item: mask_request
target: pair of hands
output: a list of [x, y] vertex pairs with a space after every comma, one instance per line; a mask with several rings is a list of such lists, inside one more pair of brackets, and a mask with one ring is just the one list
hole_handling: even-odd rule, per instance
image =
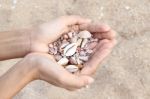
[[[64, 16], [57, 19], [47, 23], [45, 23], [34, 28], [32, 30], [30, 37], [30, 43], [31, 41], [30, 47], [31, 53], [27, 55], [24, 59], [30, 63], [36, 68], [38, 68], [38, 72], [36, 78], [36, 79], [40, 79], [48, 82], [56, 86], [57, 86], [70, 90], [75, 90], [86, 86], [93, 82], [93, 78], [91, 76], [96, 70], [98, 66], [107, 55], [109, 54], [116, 43], [115, 36], [115, 31], [110, 28], [109, 26], [101, 24], [95, 24], [93, 23], [88, 19], [83, 18], [79, 16]], [[88, 62], [85, 63], [83, 68], [81, 72], [76, 75], [74, 75], [65, 70], [63, 67], [57, 64], [52, 55], [46, 54], [49, 51], [48, 44], [58, 39], [61, 35], [69, 32], [72, 26], [78, 26], [79, 31], [80, 30], [87, 30], [91, 32], [95, 37], [100, 39], [101, 40], [97, 46], [96, 48], [96, 52], [92, 55]]]

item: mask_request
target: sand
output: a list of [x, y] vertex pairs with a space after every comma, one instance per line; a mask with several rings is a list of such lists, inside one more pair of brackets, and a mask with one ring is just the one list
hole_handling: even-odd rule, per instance
[[[52, 20], [52, 19], [60, 16], [65, 15], [75, 14], [90, 18], [97, 22], [105, 23], [109, 24], [112, 28], [118, 32], [118, 44], [115, 48], [111, 55], [101, 64], [94, 77], [96, 81], [87, 89], [82, 89], [76, 92], [70, 92], [60, 88], [55, 87], [43, 81], [35, 81], [27, 85], [14, 99], [150, 99], [150, 0], [0, 0], [0, 31], [13, 29], [27, 27], [34, 24], [38, 24], [44, 22]], [[1, 75], [5, 72], [16, 63], [19, 59], [14, 60], [0, 61], [0, 73]]]

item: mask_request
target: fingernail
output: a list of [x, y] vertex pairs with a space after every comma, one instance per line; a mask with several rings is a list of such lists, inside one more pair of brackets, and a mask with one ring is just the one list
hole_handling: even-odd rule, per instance
[[93, 78], [89, 78], [88, 80], [88, 84], [90, 84], [94, 82], [94, 79]]
[[89, 85], [86, 85], [85, 88], [89, 88]]

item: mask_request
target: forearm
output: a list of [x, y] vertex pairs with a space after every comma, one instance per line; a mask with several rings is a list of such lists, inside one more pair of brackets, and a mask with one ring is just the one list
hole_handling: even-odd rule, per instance
[[13, 97], [18, 92], [27, 84], [33, 80], [36, 79], [37, 70], [33, 67], [35, 66], [30, 65], [30, 63], [24, 60], [22, 60], [9, 70], [2, 76], [0, 78], [0, 99], [9, 99]]
[[27, 29], [22, 29], [24, 30], [20, 30], [8, 31], [0, 32], [0, 60], [3, 60], [13, 58], [23, 57], [24, 56], [28, 53], [29, 53], [30, 49], [30, 34], [31, 30]]

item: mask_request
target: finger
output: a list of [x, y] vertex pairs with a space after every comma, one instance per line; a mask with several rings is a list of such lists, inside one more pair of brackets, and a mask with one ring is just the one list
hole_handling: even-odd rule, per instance
[[83, 24], [79, 26], [80, 30], [87, 30], [93, 33], [98, 32], [99, 33], [103, 32], [107, 32], [111, 29], [110, 28], [108, 25], [104, 24], [100, 24], [96, 23], [98, 24], [94, 23], [90, 23], [92, 24]]
[[83, 18], [79, 16], [75, 15], [70, 15], [72, 16], [62, 16], [60, 19], [62, 23], [68, 26], [75, 25], [87, 24], [91, 22], [91, 20], [86, 18]]
[[64, 74], [62, 78], [61, 77], [62, 80], [61, 81], [63, 86], [61, 86], [69, 90], [74, 90], [79, 89], [86, 86], [87, 85], [91, 84], [92, 82], [93, 84], [94, 79], [89, 76], [83, 76], [79, 75], [81, 76], [74, 75], [68, 72], [64, 73]]
[[101, 39], [109, 39], [110, 40], [115, 38], [116, 36], [116, 32], [113, 30], [111, 30], [107, 32], [98, 33], [94, 32], [96, 33], [93, 33], [93, 37]]
[[95, 53], [90, 57], [89, 61], [84, 64], [84, 68], [82, 69], [81, 74], [92, 75], [97, 69], [99, 65], [106, 57], [107, 55], [108, 57], [108, 55], [111, 51], [113, 46], [114, 46], [116, 41], [114, 40], [110, 41], [110, 40], [105, 39], [101, 41], [98, 45]]

